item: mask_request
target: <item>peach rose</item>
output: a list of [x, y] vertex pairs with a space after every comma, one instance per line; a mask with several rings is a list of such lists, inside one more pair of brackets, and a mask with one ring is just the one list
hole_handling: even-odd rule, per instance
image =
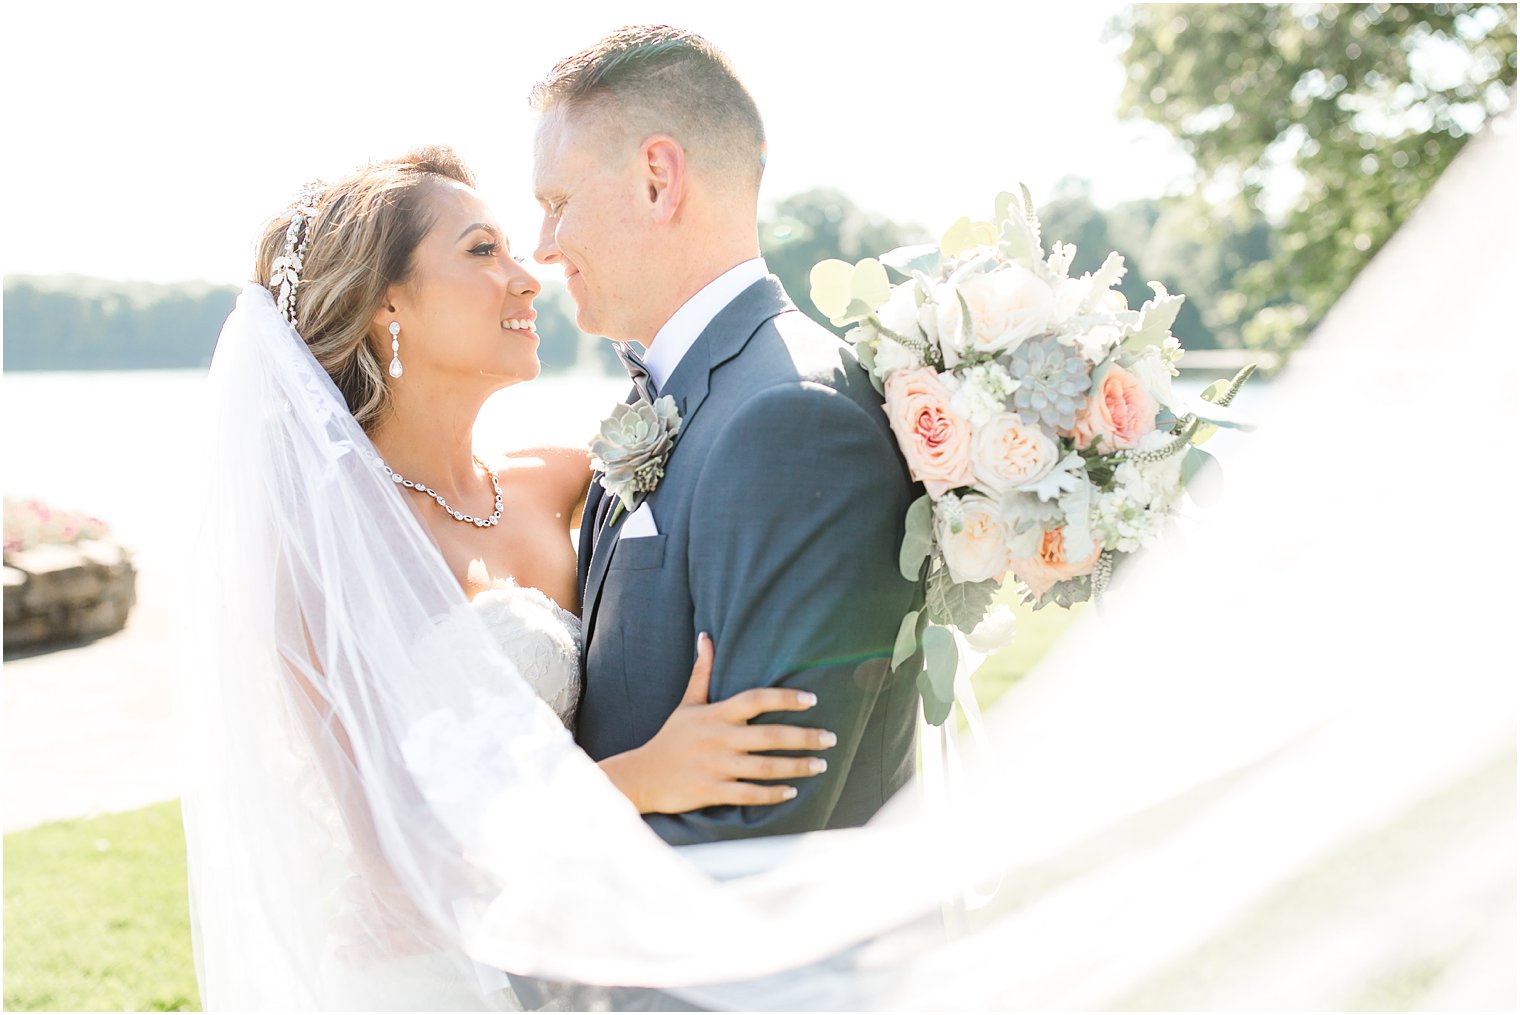
[[973, 471], [978, 482], [990, 491], [1002, 493], [1042, 479], [1055, 465], [1059, 457], [1059, 450], [1055, 442], [1037, 426], [1026, 425], [1019, 415], [1005, 412], [994, 416], [975, 435], [971, 457]]
[[951, 394], [933, 369], [924, 368], [894, 372], [885, 382], [885, 411], [913, 477], [922, 482], [936, 500], [950, 490], [973, 483], [971, 460], [972, 428], [968, 421], [949, 410]]
[[1091, 554], [1081, 561], [1067, 561], [1063, 527], [1044, 531], [1038, 553], [1030, 557], [1019, 559], [1012, 562], [1012, 570], [1037, 598], [1042, 596], [1058, 582], [1089, 573], [1102, 551], [1102, 545], [1095, 540]]
[[945, 513], [936, 511], [936, 537], [951, 577], [955, 582], [978, 582], [1002, 578], [1008, 570], [1007, 538], [998, 506], [989, 498], [976, 495], [969, 495], [960, 499], [957, 513], [960, 519], [960, 531], [954, 531]]
[[1085, 449], [1096, 443], [1103, 453], [1135, 447], [1143, 436], [1155, 430], [1159, 405], [1141, 381], [1128, 371], [1112, 364], [1092, 393], [1086, 406], [1078, 414], [1072, 433], [1078, 449]]

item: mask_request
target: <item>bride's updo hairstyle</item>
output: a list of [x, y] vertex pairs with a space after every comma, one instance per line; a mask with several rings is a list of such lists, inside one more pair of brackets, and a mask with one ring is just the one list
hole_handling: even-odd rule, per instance
[[[344, 397], [353, 417], [369, 433], [390, 410], [385, 368], [368, 339], [372, 320], [390, 287], [408, 281], [415, 251], [435, 221], [427, 205], [432, 183], [441, 178], [475, 187], [475, 176], [453, 150], [444, 146], [419, 147], [396, 159], [371, 164], [329, 186], [313, 185], [316, 216], [307, 226], [307, 248], [296, 293], [299, 333]], [[268, 223], [257, 246], [254, 280], [271, 290], [276, 259], [283, 254], [294, 207], [283, 211]]]

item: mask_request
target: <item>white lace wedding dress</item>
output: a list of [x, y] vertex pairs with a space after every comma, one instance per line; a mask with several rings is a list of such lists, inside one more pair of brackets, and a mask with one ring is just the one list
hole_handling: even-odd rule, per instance
[[568, 728], [572, 728], [581, 693], [579, 669], [580, 620], [538, 589], [519, 585], [509, 580], [476, 595], [470, 602], [470, 609], [481, 618], [523, 677]]

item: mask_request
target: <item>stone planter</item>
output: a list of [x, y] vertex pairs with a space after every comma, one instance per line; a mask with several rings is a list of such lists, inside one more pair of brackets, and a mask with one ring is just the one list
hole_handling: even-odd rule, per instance
[[90, 640], [121, 630], [135, 601], [135, 571], [127, 551], [109, 540], [87, 540], [72, 544], [45, 544], [7, 554], [4, 569], [4, 647], [6, 651], [55, 643]]

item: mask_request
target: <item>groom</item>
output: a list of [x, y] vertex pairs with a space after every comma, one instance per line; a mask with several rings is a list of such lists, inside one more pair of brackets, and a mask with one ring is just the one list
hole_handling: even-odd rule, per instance
[[666, 26], [622, 29], [558, 64], [536, 88], [535, 188], [545, 216], [535, 259], [563, 267], [582, 331], [647, 347], [643, 362], [630, 365], [642, 391], [674, 399], [682, 425], [658, 486], [633, 513], [609, 510], [616, 498], [592, 484], [580, 535], [584, 687], [576, 739], [597, 760], [647, 743], [682, 700], [700, 631], [710, 632], [717, 648], [709, 699], [719, 700], [753, 687], [784, 686], [816, 693], [812, 710], [757, 719], [814, 725], [838, 734], [825, 774], [797, 782], [798, 796], [774, 807], [728, 806], [647, 818], [657, 833], [674, 845], [860, 825], [870, 818], [913, 773], [917, 700], [914, 680], [891, 672], [890, 659], [901, 619], [918, 605], [918, 588], [901, 577], [897, 563], [905, 513], [915, 493], [870, 380], [847, 346], [796, 309], [759, 255], [756, 218], [765, 142], [757, 107], [721, 53], [701, 37]]

